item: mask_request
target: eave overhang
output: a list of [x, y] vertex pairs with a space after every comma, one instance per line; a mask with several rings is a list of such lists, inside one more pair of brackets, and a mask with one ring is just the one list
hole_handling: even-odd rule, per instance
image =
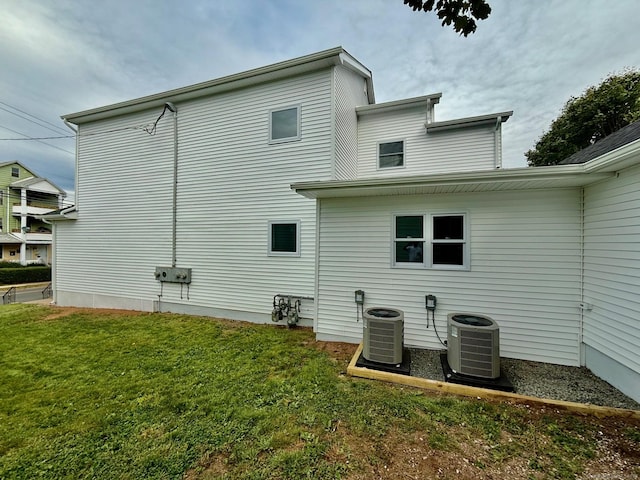
[[78, 214], [76, 206], [66, 207], [66, 208], [50, 212], [46, 214], [35, 216], [39, 219], [44, 221], [48, 223], [59, 221], [77, 220]]
[[409, 108], [416, 108], [420, 107], [425, 108], [430, 105], [434, 105], [439, 103], [442, 93], [434, 93], [434, 94], [388, 102], [377, 104], [373, 104], [356, 107], [356, 114], [359, 116], [374, 114], [398, 110], [403, 110]]
[[432, 133], [463, 128], [475, 127], [489, 125], [499, 126], [499, 124], [505, 122], [513, 115], [513, 111], [504, 111], [506, 112], [494, 113], [480, 116], [468, 117], [438, 122], [426, 123], [425, 125], [427, 133]]
[[485, 171], [439, 174], [420, 176], [364, 179], [344, 181], [322, 181], [293, 183], [291, 188], [304, 197], [316, 199], [330, 198], [377, 196], [450, 194], [472, 192], [493, 192], [498, 191], [580, 187], [613, 177], [616, 172], [585, 171], [582, 165], [568, 165], [566, 166], [534, 167]]
[[363, 76], [367, 84], [368, 99], [370, 103], [375, 103], [371, 72], [341, 47], [338, 47], [312, 54], [208, 81], [131, 100], [61, 116], [63, 120], [76, 125], [136, 112], [152, 108], [162, 107], [166, 102], [178, 103], [184, 101], [238, 89], [290, 77], [325, 68], [341, 65]]

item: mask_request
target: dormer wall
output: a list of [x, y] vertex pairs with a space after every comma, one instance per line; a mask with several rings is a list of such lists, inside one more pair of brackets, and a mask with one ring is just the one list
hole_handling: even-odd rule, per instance
[[[433, 106], [428, 101], [402, 107], [385, 109], [381, 104], [374, 109], [368, 108], [358, 110], [358, 178], [373, 178], [490, 170], [501, 167], [501, 121], [498, 120], [456, 125], [448, 125], [440, 130], [430, 131], [427, 126], [441, 124], [433, 122]], [[397, 153], [395, 159], [381, 159], [381, 154], [386, 148], [387, 154]]]

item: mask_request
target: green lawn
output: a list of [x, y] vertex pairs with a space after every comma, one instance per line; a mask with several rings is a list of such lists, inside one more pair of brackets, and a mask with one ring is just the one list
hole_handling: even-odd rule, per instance
[[26, 305], [0, 306], [0, 479], [69, 478], [131, 479], [164, 478], [318, 479], [412, 478], [500, 478], [514, 468], [512, 478], [572, 478], [599, 454], [602, 436], [614, 431], [629, 450], [631, 474], [640, 473], [633, 463], [633, 452], [640, 450], [637, 424], [630, 420], [603, 423], [582, 417], [496, 403], [439, 395], [345, 376], [346, 359], [335, 359], [317, 347], [312, 331], [167, 314], [128, 314], [100, 311], [75, 311]]

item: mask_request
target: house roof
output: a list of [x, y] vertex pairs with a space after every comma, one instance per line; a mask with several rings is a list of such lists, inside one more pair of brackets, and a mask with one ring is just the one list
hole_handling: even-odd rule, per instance
[[623, 146], [633, 141], [640, 139], [640, 121], [628, 125], [622, 128], [591, 145], [573, 154], [559, 163], [563, 165], [570, 164], [580, 164], [585, 163], [607, 153]]
[[30, 169], [20, 162], [18, 161], [7, 161], [9, 162], [4, 162], [0, 163], [0, 168], [3, 167], [13, 165], [17, 165], [28, 172], [33, 175], [33, 173]]
[[20, 239], [9, 233], [0, 233], [0, 244], [21, 244], [22, 242]]
[[24, 179], [13, 182], [8, 186], [15, 188], [25, 188], [29, 190], [38, 191], [42, 192], [47, 193], [55, 194], [54, 190], [66, 197], [66, 192], [55, 185], [54, 183], [47, 179], [38, 177], [29, 177]]
[[371, 71], [352, 56], [341, 47], [334, 48], [220, 78], [139, 98], [127, 101], [61, 116], [62, 119], [74, 124], [81, 124], [93, 121], [139, 111], [160, 106], [167, 102], [177, 102], [237, 89], [266, 82], [289, 77], [324, 68], [341, 65], [361, 75], [367, 83], [367, 94], [370, 103], [375, 103]]
[[336, 180], [324, 181], [302, 182], [292, 184], [291, 189], [308, 198], [329, 198], [390, 195], [439, 194], [512, 190], [576, 187], [585, 186], [615, 176], [617, 171], [630, 166], [640, 164], [640, 139], [636, 139], [582, 164], [576, 164], [477, 171], [426, 175], [360, 179], [341, 181]]

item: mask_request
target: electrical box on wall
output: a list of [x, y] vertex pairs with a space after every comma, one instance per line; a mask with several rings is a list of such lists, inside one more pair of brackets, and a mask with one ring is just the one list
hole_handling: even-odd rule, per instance
[[156, 279], [161, 282], [174, 283], [180, 283], [187, 284], [191, 283], [191, 268], [169, 267], [156, 267], [155, 274]]

